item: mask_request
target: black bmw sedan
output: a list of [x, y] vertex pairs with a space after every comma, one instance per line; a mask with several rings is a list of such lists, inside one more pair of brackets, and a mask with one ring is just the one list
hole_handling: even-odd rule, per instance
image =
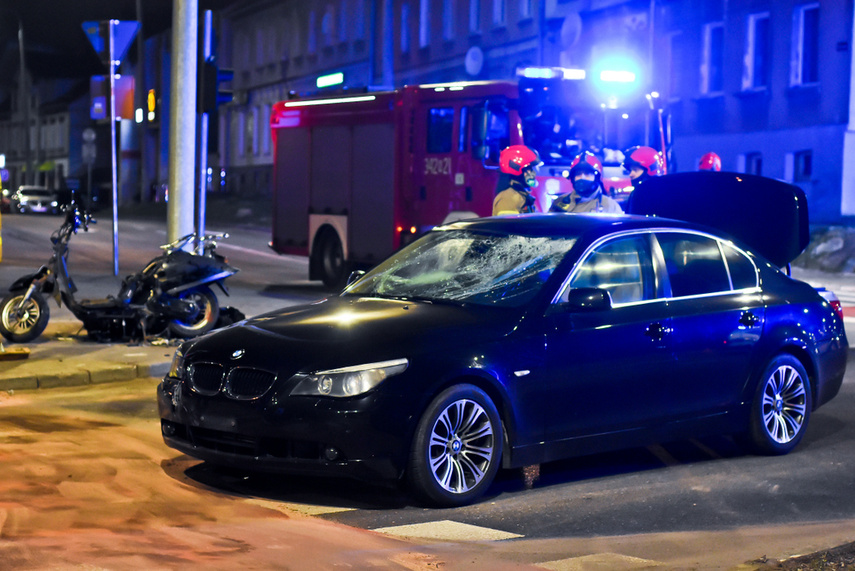
[[171, 371], [157, 388], [164, 442], [179, 451], [211, 463], [253, 469], [407, 482], [413, 491], [433, 505], [463, 505], [485, 493], [498, 470], [602, 451], [709, 434], [737, 434], [758, 454], [784, 454], [793, 450], [805, 434], [812, 411], [834, 397], [842, 384], [848, 346], [841, 316], [809, 285], [792, 279], [748, 245], [695, 224], [657, 217], [553, 214], [474, 219], [437, 228], [366, 273], [337, 296], [259, 316], [185, 343], [176, 353]]

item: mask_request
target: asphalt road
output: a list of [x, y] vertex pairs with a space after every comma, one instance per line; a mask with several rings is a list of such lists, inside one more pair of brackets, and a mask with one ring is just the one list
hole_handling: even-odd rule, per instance
[[[855, 370], [851, 365], [840, 395], [813, 415], [806, 437], [792, 455], [771, 458], [746, 455], [731, 439], [722, 437], [660, 445], [542, 465], [539, 479], [528, 490], [519, 471], [502, 472], [487, 496], [476, 505], [448, 510], [426, 510], [404, 493], [347, 481], [286, 477], [217, 470], [168, 449], [160, 442], [152, 379], [88, 388], [0, 394], [0, 539], [0, 560], [14, 569], [43, 568], [45, 564], [100, 565], [117, 568], [224, 568], [256, 562], [255, 568], [274, 568], [282, 549], [294, 557], [292, 568], [339, 566], [424, 569], [534, 566], [552, 569], [636, 569], [662, 565], [666, 568], [727, 569], [764, 556], [781, 558], [855, 541], [855, 417]], [[258, 229], [224, 228], [234, 234], [222, 249], [242, 270], [230, 283], [247, 316], [327, 294], [320, 286], [305, 280], [305, 260], [278, 256], [266, 250], [267, 232]], [[0, 285], [48, 259], [46, 235], [59, 218], [3, 216]], [[97, 297], [114, 290], [109, 229], [102, 225], [72, 242], [72, 273]], [[157, 222], [131, 221], [120, 224], [122, 273], [131, 273], [153, 255], [166, 236]], [[314, 531], [311, 538], [283, 537], [287, 526], [308, 515]], [[381, 532], [353, 536], [353, 528]], [[399, 536], [416, 543], [395, 543]]]

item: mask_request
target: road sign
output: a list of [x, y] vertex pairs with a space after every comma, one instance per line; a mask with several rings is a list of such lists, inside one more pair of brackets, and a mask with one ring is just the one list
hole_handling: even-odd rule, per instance
[[133, 21], [105, 20], [107, 21], [89, 21], [82, 24], [83, 30], [104, 65], [110, 65], [110, 26], [112, 23], [113, 33], [113, 61], [121, 62], [134, 38], [139, 28], [139, 22]]

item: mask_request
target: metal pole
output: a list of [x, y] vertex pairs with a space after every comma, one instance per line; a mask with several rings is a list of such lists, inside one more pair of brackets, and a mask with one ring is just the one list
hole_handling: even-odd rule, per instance
[[34, 179], [33, 174], [34, 169], [31, 158], [30, 127], [30, 103], [29, 90], [27, 84], [24, 33], [22, 24], [19, 20], [18, 42], [19, 46], [20, 72], [19, 79], [19, 107], [23, 110], [25, 175], [22, 181], [25, 184], [31, 184]]
[[171, 52], [169, 138], [169, 199], [167, 209], [167, 240], [171, 242], [193, 231], [196, 145], [196, 94], [197, 74], [198, 0], [175, 0], [173, 7], [173, 30]]
[[206, 201], [207, 175], [207, 154], [209, 113], [202, 112], [200, 116], [200, 139], [199, 162], [200, 167], [199, 180], [198, 215], [196, 245], [197, 253], [202, 254], [202, 239], [205, 233]]
[[114, 26], [117, 21], [111, 19], [109, 22], [109, 53], [110, 63], [109, 67], [110, 77], [111, 143], [112, 155], [112, 176], [111, 180], [112, 184], [112, 194], [113, 208], [112, 219], [113, 241], [113, 270], [114, 276], [118, 276], [119, 272], [119, 253], [118, 230], [118, 220], [117, 213], [118, 205], [117, 160], [116, 121], [115, 96], [115, 80], [116, 62], [114, 56]]

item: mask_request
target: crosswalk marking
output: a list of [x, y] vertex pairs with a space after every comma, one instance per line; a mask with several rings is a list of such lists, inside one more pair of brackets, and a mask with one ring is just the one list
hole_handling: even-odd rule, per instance
[[439, 520], [434, 522], [379, 528], [374, 529], [374, 531], [396, 536], [412, 538], [454, 541], [493, 541], [520, 538], [525, 536], [504, 531], [447, 520]]
[[613, 553], [601, 553], [536, 564], [540, 567], [554, 571], [577, 571], [593, 569], [619, 569], [623, 570], [646, 569], [663, 566], [663, 564], [655, 561]]
[[251, 504], [281, 512], [286, 514], [295, 512], [300, 514], [313, 516], [355, 511], [354, 508], [305, 504], [297, 503], [285, 503], [254, 498], [251, 498], [246, 501]]

